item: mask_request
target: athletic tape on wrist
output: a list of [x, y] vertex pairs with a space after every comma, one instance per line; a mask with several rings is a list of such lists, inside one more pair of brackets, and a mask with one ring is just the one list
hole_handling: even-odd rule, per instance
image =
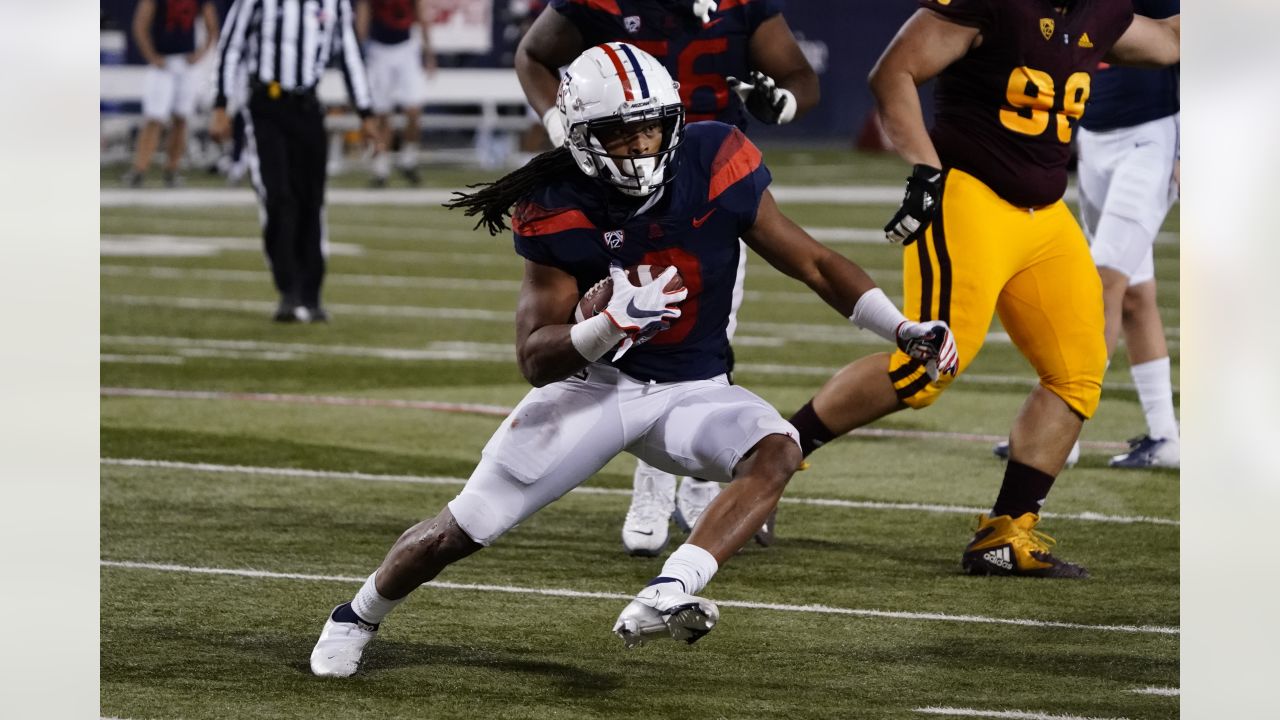
[[625, 337], [626, 333], [615, 326], [608, 316], [602, 313], [584, 321], [571, 326], [570, 333], [571, 342], [576, 350], [588, 361], [596, 361]]
[[849, 319], [856, 326], [871, 331], [890, 342], [897, 343], [897, 328], [907, 319], [896, 306], [887, 297], [883, 291], [877, 287], [863, 294], [857, 302]]

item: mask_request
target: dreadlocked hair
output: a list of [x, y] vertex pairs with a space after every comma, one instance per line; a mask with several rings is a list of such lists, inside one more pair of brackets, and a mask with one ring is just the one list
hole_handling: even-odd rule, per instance
[[484, 225], [492, 236], [509, 229], [504, 218], [510, 217], [510, 210], [512, 206], [535, 189], [548, 183], [565, 174], [577, 172], [576, 163], [567, 148], [561, 147], [537, 155], [525, 165], [493, 182], [468, 185], [468, 189], [477, 189], [470, 193], [454, 191], [456, 198], [444, 203], [444, 207], [451, 209], [463, 208], [467, 217], [480, 215], [474, 229]]

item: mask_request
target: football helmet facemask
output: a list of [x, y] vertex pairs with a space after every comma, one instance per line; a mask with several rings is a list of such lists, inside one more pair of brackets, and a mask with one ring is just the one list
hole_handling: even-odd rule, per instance
[[[561, 81], [557, 102], [570, 151], [578, 168], [586, 175], [600, 180], [631, 196], [645, 197], [674, 179], [676, 152], [683, 139], [685, 111], [675, 82], [659, 61], [635, 46], [616, 41], [592, 47], [583, 53], [570, 65]], [[645, 123], [660, 124], [662, 136], [658, 151], [640, 155], [610, 155], [601, 139], [626, 126], [637, 127]]]

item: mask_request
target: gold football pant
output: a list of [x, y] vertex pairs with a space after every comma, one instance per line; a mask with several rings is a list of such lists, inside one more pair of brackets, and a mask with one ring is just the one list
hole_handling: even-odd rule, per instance
[[[959, 356], [959, 372], [963, 372], [977, 355], [986, 338], [994, 312], [998, 312], [1006, 332], [1038, 373], [1042, 385], [1065, 401], [1074, 412], [1087, 419], [1097, 409], [1106, 359], [1101, 282], [1082, 232], [1063, 200], [1035, 211], [1011, 205], [971, 175], [952, 168], [945, 177], [939, 211], [922, 239], [904, 249], [904, 310], [909, 319], [946, 321], [953, 331]], [[944, 375], [932, 383], [920, 363], [899, 351], [890, 358], [890, 377], [900, 400], [915, 409], [930, 405], [954, 378]]]

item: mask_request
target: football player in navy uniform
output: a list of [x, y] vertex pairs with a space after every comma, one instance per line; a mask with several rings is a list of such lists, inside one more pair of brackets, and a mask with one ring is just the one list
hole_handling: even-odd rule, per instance
[[[905, 308], [909, 318], [946, 320], [955, 331], [962, 372], [979, 352], [996, 311], [1011, 339], [1036, 370], [1040, 380], [1016, 417], [1010, 434], [1010, 457], [993, 510], [979, 517], [977, 532], [961, 556], [967, 573], [1071, 578], [1087, 578], [1085, 569], [1051, 555], [1051, 538], [1035, 529], [1041, 507], [1087, 419], [1097, 408], [1107, 358], [1101, 285], [1082, 232], [1063, 200], [1070, 144], [1090, 94], [1092, 72], [1102, 61], [1165, 66], [1179, 61], [1180, 18], [1159, 21], [1135, 15], [1129, 1], [1074, 0], [919, 0], [921, 6], [891, 41], [869, 79], [888, 134], [901, 156], [913, 165], [902, 204], [884, 230], [890, 240], [903, 243]], [[790, 420], [800, 433], [806, 455], [830, 439], [904, 408], [930, 406], [954, 379], [954, 375], [930, 376], [917, 360], [898, 353], [865, 357], [841, 370]], [[917, 87], [937, 76], [935, 128], [926, 130]]]
[[[570, 65], [557, 100], [568, 143], [536, 158], [524, 167], [454, 203], [498, 233], [512, 205], [516, 252], [526, 260], [516, 319], [517, 363], [534, 387], [495, 432], [463, 490], [435, 516], [407, 529], [355, 597], [333, 609], [310, 658], [315, 675], [349, 677], [388, 611], [450, 564], [485, 547], [538, 510], [578, 486], [624, 450], [663, 470], [730, 483], [712, 502], [689, 538], [620, 615], [613, 629], [629, 647], [663, 636], [692, 643], [716, 625], [719, 609], [697, 593], [748, 540], [772, 510], [801, 458], [795, 431], [767, 402], [728, 381], [728, 327], [741, 238], [775, 267], [804, 283], [850, 321], [880, 334], [938, 372], [949, 372], [957, 356], [944, 322], [908, 322], [860, 267], [816, 241], [781, 213], [768, 190], [770, 175], [757, 148], [735, 127], [715, 122], [684, 124], [685, 108], [665, 67], [637, 47], [612, 42], [591, 48]], [[607, 277], [611, 294], [601, 314], [572, 321], [583, 295]], [[665, 267], [652, 282], [635, 286], [623, 266]]]
[[[1129, 451], [1111, 458], [1110, 465], [1117, 468], [1180, 467], [1179, 430], [1173, 402], [1169, 354], [1156, 298], [1153, 243], [1178, 191], [1175, 175], [1179, 149], [1179, 68], [1107, 67], [1094, 74], [1088, 113], [1082, 118], [1077, 140], [1081, 217], [1103, 284], [1107, 348], [1112, 353], [1123, 330], [1132, 375], [1148, 426], [1148, 433], [1132, 440]], [[1179, 0], [1134, 0], [1135, 11], [1150, 17], [1161, 18], [1179, 13]]]
[[[819, 101], [819, 80], [801, 51], [782, 14], [784, 0], [636, 0], [551, 0], [550, 9], [539, 16], [517, 48], [515, 66], [529, 103], [542, 118], [554, 146], [564, 145], [564, 132], [554, 104], [560, 79], [557, 71], [589, 47], [611, 41], [627, 42], [643, 49], [661, 61], [675, 79], [690, 122], [713, 119], [747, 130], [750, 117], [767, 124], [786, 124], [808, 111]], [[640, 461], [635, 471], [633, 497], [621, 534], [624, 548], [630, 555], [657, 555], [667, 543], [671, 517], [687, 532], [721, 487], [716, 483], [683, 477], [677, 490], [677, 478]], [[746, 264], [739, 268], [729, 330], [730, 341], [736, 328]], [[772, 544], [777, 525], [772, 516], [755, 536], [760, 545]]]
[[379, 188], [386, 185], [391, 168], [392, 129], [389, 116], [398, 105], [406, 120], [395, 168], [413, 185], [419, 184], [418, 163], [419, 121], [423, 104], [426, 100], [425, 78], [437, 70], [437, 58], [430, 45], [430, 14], [428, 0], [358, 0], [355, 10], [357, 34], [364, 46], [374, 112], [378, 119], [381, 135], [374, 161], [372, 185]]
[[[212, 0], [140, 0], [135, 9], [132, 26], [132, 38], [139, 52], [148, 63], [145, 75], [142, 108], [145, 123], [138, 136], [134, 161], [122, 180], [127, 186], [140, 187], [158, 147], [162, 130], [166, 122], [170, 123], [164, 177], [165, 184], [171, 188], [182, 183], [177, 171], [186, 149], [187, 119], [194, 111], [200, 82], [194, 68], [217, 40], [219, 32], [217, 7]], [[197, 49], [195, 27], [197, 16], [205, 24], [204, 42]]]

